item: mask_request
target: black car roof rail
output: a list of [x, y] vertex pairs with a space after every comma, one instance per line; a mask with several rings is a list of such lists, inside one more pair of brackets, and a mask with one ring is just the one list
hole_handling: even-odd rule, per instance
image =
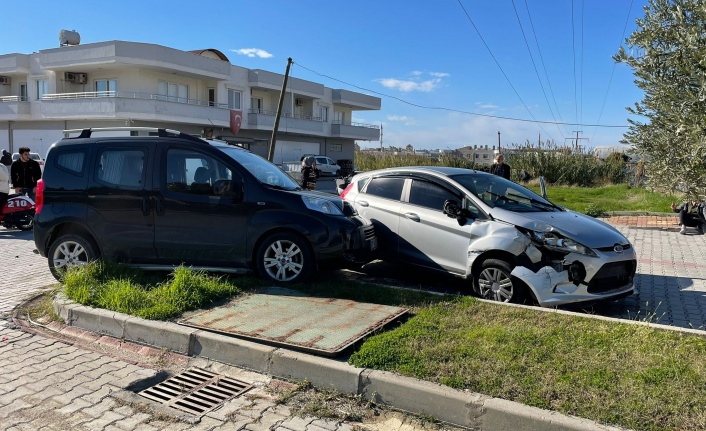
[[[147, 127], [111, 127], [107, 128], [95, 128], [75, 129], [63, 130], [64, 138], [75, 139], [90, 138], [93, 132], [128, 131], [157, 132], [157, 137], [175, 137], [187, 139], [197, 143], [208, 144], [203, 139], [171, 129]], [[68, 135], [72, 133], [79, 133], [78, 136], [71, 138]]]

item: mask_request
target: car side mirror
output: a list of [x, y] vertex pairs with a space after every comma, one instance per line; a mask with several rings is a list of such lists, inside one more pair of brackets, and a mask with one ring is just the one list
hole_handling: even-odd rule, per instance
[[443, 213], [447, 215], [448, 217], [453, 218], [457, 218], [462, 215], [462, 212], [459, 203], [453, 200], [445, 200], [443, 207]]

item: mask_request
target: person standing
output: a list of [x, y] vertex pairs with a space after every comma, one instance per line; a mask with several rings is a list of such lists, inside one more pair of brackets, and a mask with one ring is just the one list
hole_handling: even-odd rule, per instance
[[490, 173], [504, 178], [509, 180], [510, 178], [511, 169], [509, 165], [504, 164], [504, 158], [502, 154], [498, 154], [495, 158], [495, 162], [490, 169]]
[[316, 190], [316, 181], [318, 177], [318, 174], [316, 166], [316, 160], [314, 156], [306, 156], [302, 161], [301, 171], [302, 175], [302, 188], [310, 190]]
[[14, 188], [16, 193], [22, 194], [26, 194], [34, 201], [37, 183], [42, 176], [41, 168], [38, 162], [30, 158], [30, 149], [27, 147], [19, 147], [19, 159], [13, 162], [11, 166], [10, 179]]
[[696, 227], [698, 234], [704, 234], [704, 222], [698, 214], [699, 204], [697, 200], [693, 199], [692, 200], [683, 202], [682, 204], [678, 206], [674, 203], [671, 204], [671, 208], [673, 212], [679, 213], [679, 221], [681, 229], [680, 229], [679, 233], [686, 236], [686, 227]]
[[1, 209], [7, 199], [9, 192], [9, 180], [10, 176], [8, 168], [11, 165], [12, 161], [10, 153], [5, 150], [2, 151], [2, 156], [0, 159], [0, 207]]

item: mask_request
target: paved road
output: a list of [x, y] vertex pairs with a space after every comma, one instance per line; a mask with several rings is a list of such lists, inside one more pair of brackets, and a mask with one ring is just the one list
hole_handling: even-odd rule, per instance
[[[0, 430], [103, 430], [108, 431], [215, 430], [348, 431], [358, 427], [380, 431], [421, 429], [434, 430], [440, 427], [417, 423], [413, 417], [389, 411], [360, 423], [342, 422], [311, 417], [304, 418], [293, 415], [290, 407], [277, 402], [278, 393], [291, 389], [293, 385], [256, 373], [197, 358], [190, 358], [87, 333], [67, 330], [74, 336], [44, 336], [45, 328], [37, 334], [25, 332], [15, 326], [11, 317], [14, 307], [56, 285], [45, 260], [32, 252], [34, 245], [31, 232], [12, 231], [0, 227], [0, 266], [3, 275], [0, 287]], [[236, 398], [198, 420], [165, 407], [147, 406], [129, 387], [156, 376], [161, 368], [179, 372], [196, 366], [255, 386], [245, 396]], [[375, 413], [373, 408], [363, 407], [361, 414]], [[318, 401], [324, 406], [329, 400]]]

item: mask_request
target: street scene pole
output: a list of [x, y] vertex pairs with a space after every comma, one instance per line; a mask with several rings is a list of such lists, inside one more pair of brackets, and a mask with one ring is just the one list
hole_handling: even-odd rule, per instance
[[275, 144], [280, 118], [282, 108], [287, 84], [290, 67], [293, 61], [289, 56], [288, 60], [285, 74], [282, 87], [277, 110], [276, 115], [275, 121], [268, 151], [268, 161], [273, 162]]

